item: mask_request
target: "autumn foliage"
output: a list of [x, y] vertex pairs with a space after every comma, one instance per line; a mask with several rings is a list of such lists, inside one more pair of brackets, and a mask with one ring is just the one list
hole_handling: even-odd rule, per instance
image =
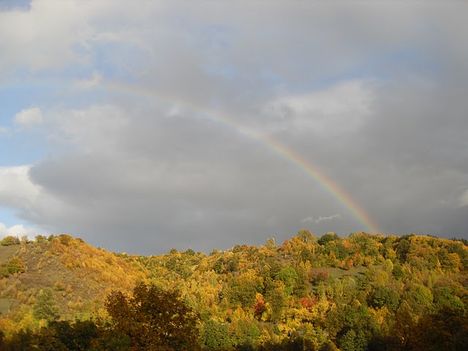
[[197, 327], [198, 317], [196, 313], [184, 303], [178, 291], [166, 291], [154, 285], [146, 285], [140, 282], [135, 288], [132, 296], [127, 296], [121, 292], [117, 291], [110, 294], [106, 301], [106, 308], [112, 320], [113, 329], [118, 332], [129, 337], [132, 345], [132, 349], [139, 350], [193, 350], [198, 341], [197, 339], [198, 333]]
[[0, 350], [10, 350], [8, 345], [53, 345], [50, 350], [255, 350], [330, 350], [353, 351], [378, 350], [466, 350], [468, 331], [468, 247], [466, 241], [419, 235], [390, 236], [355, 233], [343, 238], [331, 232], [318, 237], [304, 230], [279, 245], [271, 239], [261, 246], [238, 245], [229, 250], [214, 250], [209, 254], [189, 250], [182, 252], [173, 249], [168, 254], [155, 256], [136, 256], [112, 253], [96, 248], [70, 236], [42, 237], [33, 242], [9, 239], [0, 248], [0, 267], [14, 267], [0, 279], [0, 327], [3, 343]]

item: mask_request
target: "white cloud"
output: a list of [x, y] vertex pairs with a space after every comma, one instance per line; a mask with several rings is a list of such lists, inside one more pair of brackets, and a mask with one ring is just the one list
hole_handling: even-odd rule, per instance
[[11, 235], [19, 237], [26, 236], [29, 238], [34, 238], [34, 237], [42, 232], [41, 230], [35, 227], [25, 226], [22, 224], [18, 224], [8, 227], [3, 223], [0, 222], [0, 238], [9, 235]]
[[106, 150], [111, 151], [115, 150], [119, 138], [129, 125], [130, 121], [126, 111], [115, 105], [108, 104], [104, 105], [93, 105], [83, 109], [63, 109], [57, 110], [50, 114], [51, 127], [49, 131], [51, 137], [55, 140], [71, 143], [77, 146], [82, 150], [93, 152], [97, 150], [101, 152]]
[[314, 217], [310, 216], [308, 216], [301, 220], [302, 223], [307, 223], [314, 222]]
[[461, 195], [459, 198], [459, 203], [460, 207], [463, 207], [468, 206], [468, 189], [466, 189]]
[[62, 202], [60, 198], [48, 192], [31, 180], [31, 165], [22, 165], [24, 166], [0, 167], [0, 207], [10, 208], [15, 210], [19, 217], [33, 224], [31, 227], [20, 224], [15, 225], [8, 228], [0, 223], [0, 234], [4, 233], [22, 234], [31, 236], [43, 230], [39, 228], [49, 228], [46, 222], [45, 226], [42, 221], [46, 215], [54, 215], [58, 212], [67, 210], [67, 204]]
[[0, 167], [0, 205], [7, 206], [11, 206], [15, 208], [28, 208], [35, 200], [39, 194], [40, 188], [36, 185], [32, 183], [29, 177], [29, 171], [32, 166], [26, 165], [25, 166], [5, 167]]
[[79, 42], [85, 31], [86, 27], [82, 17], [83, 11], [77, 3], [69, 1], [59, 1], [33, 0], [28, 11], [15, 10], [0, 12], [0, 49], [4, 54], [0, 60], [0, 68], [21, 65], [25, 65], [33, 69], [40, 69], [57, 66], [62, 66], [67, 62], [77, 59], [76, 54], [73, 50], [73, 42]]
[[36, 107], [32, 107], [32, 108], [25, 109], [16, 114], [14, 118], [14, 122], [18, 125], [27, 128], [29, 128], [35, 125], [41, 124], [43, 121], [43, 116], [41, 111], [40, 108]]
[[74, 85], [79, 89], [90, 89], [95, 87], [99, 85], [102, 81], [102, 76], [99, 72], [95, 71], [90, 77], [85, 79], [77, 80]]
[[371, 106], [373, 95], [370, 85], [363, 81], [347, 81], [341, 82], [327, 89], [301, 94], [281, 97], [270, 102], [265, 107], [264, 112], [269, 115], [280, 117], [283, 121], [285, 126], [291, 126], [298, 130], [310, 132], [323, 135], [334, 135], [356, 131], [363, 125], [371, 114]]
[[31, 0], [31, 5], [26, 12], [24, 9], [11, 9], [4, 11], [0, 11], [0, 55], [0, 72], [4, 71], [12, 73], [19, 67], [36, 71], [48, 69], [61, 69], [70, 65], [89, 65], [92, 61], [92, 49], [95, 44], [104, 44], [110, 41], [130, 42], [135, 43], [141, 33], [134, 33], [133, 27], [145, 26], [154, 17], [154, 13], [161, 7], [158, 1], [144, 2], [138, 6], [128, 6], [128, 1], [118, 0], [84, 1], [74, 0], [60, 1], [50, 0]]
[[316, 218], [309, 216], [305, 218], [300, 222], [304, 223], [316, 223], [316, 224], [327, 221], [330, 221], [341, 218], [341, 215], [339, 214], [332, 214], [334, 215], [326, 216], [320, 216]]

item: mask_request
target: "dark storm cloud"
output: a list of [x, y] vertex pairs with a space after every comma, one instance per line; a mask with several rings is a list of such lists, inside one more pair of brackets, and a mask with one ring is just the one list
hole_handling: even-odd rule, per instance
[[[316, 185], [288, 162], [279, 158], [263, 145], [223, 125], [207, 120], [146, 114], [135, 116], [126, 114], [133, 123], [106, 135], [106, 143], [112, 145], [111, 150], [101, 148], [102, 142], [92, 137], [93, 131], [84, 131], [89, 153], [67, 153], [66, 156], [41, 162], [30, 171], [32, 181], [47, 190], [43, 205], [37, 200], [34, 215], [28, 214], [28, 219], [43, 226], [54, 223], [55, 228], [85, 235], [94, 234], [93, 240], [109, 245], [112, 239], [114, 247], [138, 250], [145, 246], [150, 251], [168, 249], [173, 246], [206, 249], [212, 246], [223, 247], [242, 241], [260, 242], [270, 235], [278, 233], [285, 234], [290, 228], [300, 228], [300, 221], [314, 206], [309, 196], [329, 204], [331, 200], [322, 194], [315, 195]], [[47, 197], [60, 202], [58, 211], [52, 211]], [[322, 207], [315, 204], [317, 211]]]

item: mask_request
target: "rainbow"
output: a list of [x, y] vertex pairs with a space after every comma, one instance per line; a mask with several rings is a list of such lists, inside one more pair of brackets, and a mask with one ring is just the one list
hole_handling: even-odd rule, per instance
[[164, 97], [156, 93], [152, 90], [139, 86], [131, 85], [120, 82], [112, 81], [101, 82], [102, 86], [110, 90], [138, 95], [147, 97], [160, 99], [172, 103], [176, 102], [191, 109], [209, 119], [235, 129], [238, 132], [261, 143], [281, 157], [289, 161], [301, 169], [310, 177], [318, 183], [351, 213], [356, 220], [364, 227], [366, 231], [373, 233], [380, 233], [379, 227], [366, 211], [358, 202], [353, 199], [351, 195], [318, 167], [295, 151], [285, 145], [270, 135], [261, 134], [245, 127], [239, 124], [225, 114], [217, 111], [208, 111], [204, 108], [199, 107], [192, 103], [188, 103], [177, 98], [171, 97]]
[[308, 175], [316, 181], [338, 200], [341, 204], [345, 206], [360, 223], [369, 231], [373, 233], [379, 233], [380, 231], [378, 225], [373, 221], [368, 213], [354, 200], [350, 194], [331, 178], [324, 173], [315, 165], [311, 162], [305, 159], [295, 151], [282, 144], [276, 140], [270, 137], [263, 137], [262, 141], [277, 153], [298, 166]]

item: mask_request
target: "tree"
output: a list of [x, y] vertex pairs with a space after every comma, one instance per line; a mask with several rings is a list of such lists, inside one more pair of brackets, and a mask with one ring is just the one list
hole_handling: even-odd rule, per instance
[[205, 323], [204, 327], [203, 338], [203, 343], [206, 349], [211, 350], [225, 350], [231, 348], [232, 342], [227, 324], [218, 322], [211, 319]]
[[262, 278], [257, 275], [255, 271], [251, 270], [243, 273], [238, 276], [233, 278], [230, 282], [227, 292], [230, 302], [234, 305], [240, 305], [244, 308], [252, 307], [254, 305], [257, 292], [261, 292], [263, 288]]
[[55, 302], [51, 289], [44, 289], [40, 291], [33, 309], [33, 314], [36, 319], [41, 320], [41, 319], [49, 321], [55, 320], [58, 316], [58, 309]]
[[430, 310], [433, 304], [433, 295], [431, 290], [427, 287], [423, 285], [419, 284], [414, 284], [409, 287], [408, 291], [404, 294], [404, 298], [413, 310], [417, 312], [418, 314], [422, 314], [426, 311]]
[[381, 286], [375, 288], [373, 292], [369, 297], [369, 305], [376, 308], [381, 308], [387, 306], [391, 310], [395, 311], [398, 307], [400, 297], [398, 293], [394, 290], [389, 287]]
[[193, 350], [197, 344], [198, 332], [197, 326], [198, 316], [182, 299], [178, 291], [166, 291], [154, 285], [148, 285], [141, 283], [134, 288], [133, 297], [129, 297], [120, 292], [114, 292], [109, 295], [106, 302], [106, 308], [113, 321], [115, 330], [129, 337], [133, 348], [140, 350]]
[[361, 351], [365, 350], [367, 346], [367, 342], [365, 333], [361, 330], [356, 331], [353, 329], [348, 329], [339, 339], [339, 344], [340, 348], [344, 351]]
[[323, 246], [332, 241], [336, 241], [340, 240], [339, 236], [336, 233], [332, 232], [328, 232], [318, 239], [318, 244], [323, 245]]
[[271, 314], [270, 318], [272, 322], [276, 322], [280, 320], [282, 316], [284, 307], [286, 306], [287, 298], [285, 292], [284, 283], [280, 282], [271, 282], [271, 286], [266, 287], [268, 288], [266, 292], [265, 299], [268, 303], [271, 308]]
[[462, 310], [464, 309], [464, 305], [463, 301], [459, 298], [451, 288], [447, 286], [438, 287], [434, 289], [435, 295], [435, 303], [438, 309]]
[[296, 236], [296, 237], [302, 241], [303, 242], [309, 244], [309, 243], [313, 243], [317, 240], [316, 239], [315, 235], [308, 230], [304, 229], [300, 229]]
[[426, 350], [430, 351], [443, 350], [465, 350], [468, 345], [468, 318], [463, 311], [457, 310], [443, 309], [434, 314], [427, 315], [420, 319], [416, 326], [414, 327], [409, 339], [409, 345], [412, 350]]
[[3, 246], [19, 245], [20, 243], [19, 237], [11, 236], [12, 235], [4, 237], [1, 241], [0, 239], [0, 245]]
[[276, 278], [280, 280], [284, 283], [285, 287], [285, 291], [287, 295], [290, 295], [293, 291], [299, 278], [297, 271], [292, 267], [290, 266], [286, 266], [279, 271], [276, 277]]
[[72, 323], [68, 321], [53, 321], [46, 327], [41, 329], [39, 334], [35, 336], [35, 343], [40, 350], [45, 351], [85, 351], [90, 350], [91, 342], [98, 337], [99, 330], [97, 325], [92, 321], [78, 321], [78, 320]]
[[25, 266], [23, 261], [18, 257], [13, 257], [10, 261], [4, 264], [0, 265], [0, 278], [3, 277], [7, 277], [12, 274], [19, 273], [23, 273], [25, 270]]

